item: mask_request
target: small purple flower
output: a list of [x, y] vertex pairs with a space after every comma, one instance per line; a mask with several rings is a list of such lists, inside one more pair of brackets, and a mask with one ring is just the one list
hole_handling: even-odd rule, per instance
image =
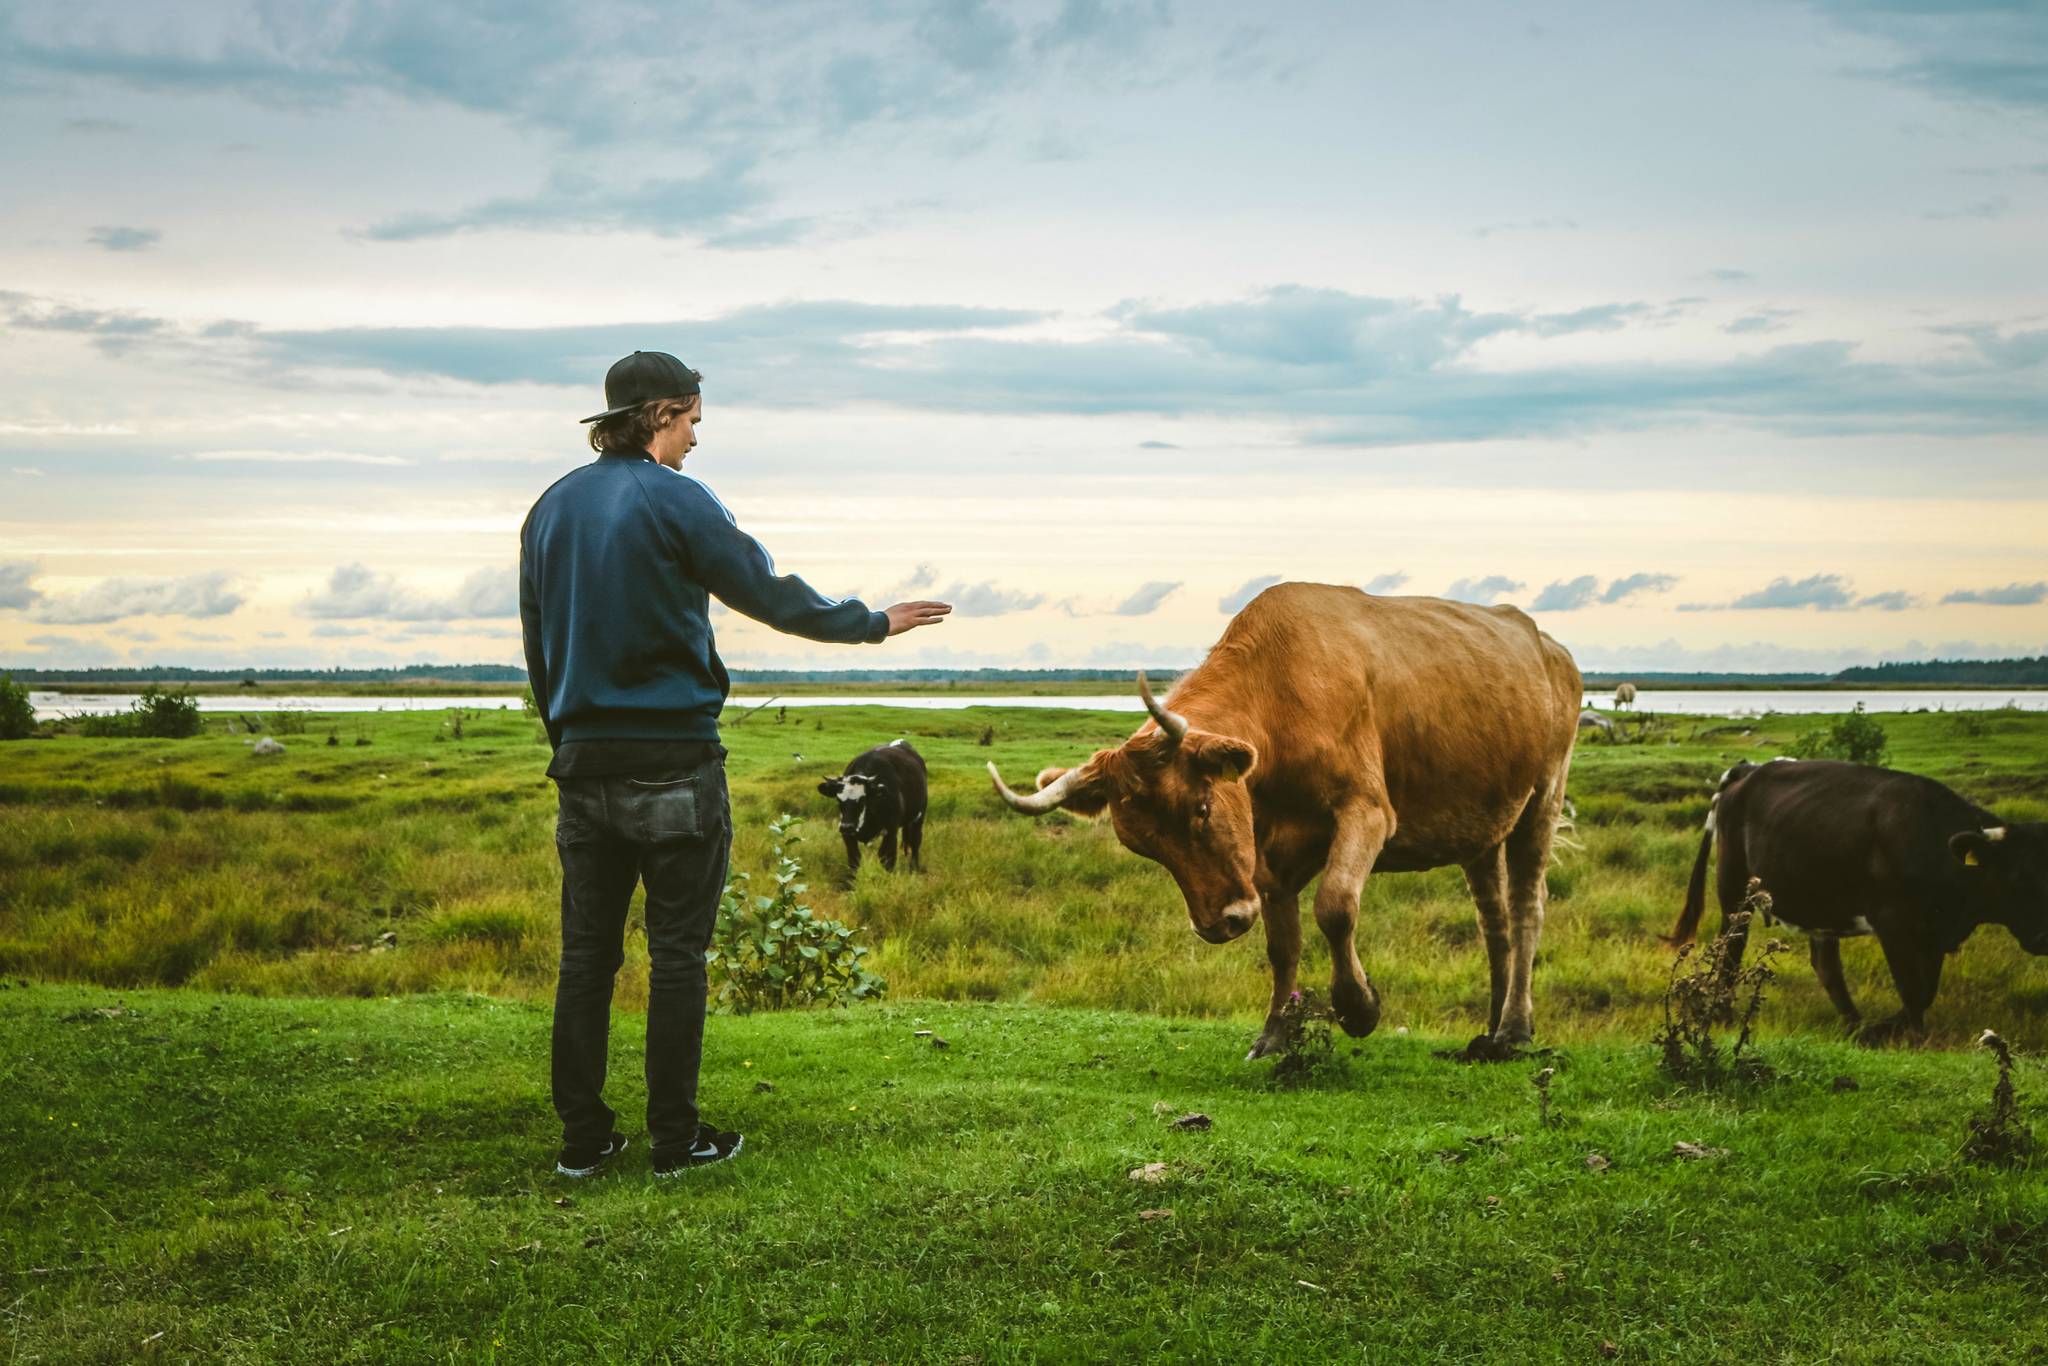
[[1298, 1002], [1302, 1000], [1302, 993], [1298, 989], [1290, 993], [1290, 1001], [1294, 1002]]

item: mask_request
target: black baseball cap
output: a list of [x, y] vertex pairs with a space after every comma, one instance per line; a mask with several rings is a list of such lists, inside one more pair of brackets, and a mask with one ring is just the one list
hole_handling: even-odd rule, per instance
[[587, 424], [635, 409], [649, 402], [692, 397], [700, 393], [701, 375], [670, 354], [653, 351], [636, 351], [610, 366], [605, 379], [606, 411], [580, 420]]

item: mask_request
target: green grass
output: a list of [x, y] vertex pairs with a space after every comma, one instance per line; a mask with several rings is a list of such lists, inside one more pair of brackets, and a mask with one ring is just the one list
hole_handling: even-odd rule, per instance
[[[558, 886], [552, 841], [553, 800], [537, 726], [513, 711], [470, 717], [459, 741], [435, 712], [318, 719], [276, 759], [258, 759], [218, 721], [192, 741], [57, 738], [0, 746], [0, 972], [129, 987], [179, 984], [252, 994], [384, 995], [455, 988], [539, 1001], [552, 991]], [[808, 816], [810, 882], [819, 912], [865, 926], [895, 997], [1086, 1006], [1252, 1023], [1265, 1006], [1266, 974], [1261, 934], [1218, 948], [1197, 941], [1169, 877], [1118, 846], [1106, 826], [1059, 815], [1034, 822], [1000, 807], [980, 767], [993, 757], [1016, 784], [1050, 763], [1071, 763], [1128, 733], [1134, 719], [1111, 713], [990, 708], [937, 711], [854, 707], [760, 714], [727, 730], [741, 869], [766, 866], [768, 821], [784, 810]], [[1537, 1028], [1551, 1042], [1648, 1037], [1671, 958], [1656, 938], [1675, 918], [1712, 781], [1733, 760], [1774, 755], [1812, 718], [1777, 718], [1762, 723], [1680, 722], [1669, 745], [1581, 745], [1572, 780], [1583, 849], [1561, 851], [1536, 981]], [[1474, 1031], [1486, 1003], [1486, 968], [1460, 875], [1446, 870], [1373, 880], [1358, 931], [1362, 958], [1386, 997], [1385, 1026], [1448, 1035]], [[907, 734], [931, 762], [933, 791], [924, 876], [884, 872], [872, 858], [849, 880], [817, 781], [865, 746]], [[2048, 716], [1992, 713], [1969, 735], [1948, 714], [1885, 715], [1896, 766], [1934, 774], [2013, 820], [2048, 818]], [[2048, 969], [1995, 927], [1980, 930], [1950, 963], [1931, 1018], [1936, 1043], [1956, 1046], [1993, 1024], [2026, 1048], [2048, 1047]], [[1797, 953], [1764, 1014], [1770, 1026], [1830, 1034], [1835, 1016]], [[1897, 1005], [1874, 941], [1844, 945], [1852, 985], [1871, 1018]], [[633, 935], [620, 1001], [631, 1007], [644, 998], [644, 939]], [[1327, 951], [1310, 924], [1305, 982], [1327, 977]], [[399, 936], [391, 952], [362, 950], [385, 929]]]
[[[0, 992], [1, 1336], [16, 1361], [676, 1360], [681, 1361], [1361, 1360], [1544, 1361], [1632, 1361], [1999, 1361], [2039, 1359], [2048, 1336], [2048, 1183], [2040, 1170], [1975, 1167], [1957, 1158], [1967, 1116], [1987, 1102], [1993, 1070], [1985, 1054], [1871, 1053], [1809, 1039], [1768, 1039], [1777, 1082], [1705, 1096], [1659, 1082], [1643, 1045], [1581, 1044], [1552, 1055], [1558, 1126], [1539, 1125], [1530, 1078], [1536, 1063], [1470, 1069], [1434, 1059], [1419, 1035], [1379, 1037], [1311, 1088], [1271, 1091], [1230, 1024], [1089, 1011], [930, 1003], [712, 1021], [704, 1074], [706, 1109], [749, 1135], [739, 1161], [657, 1186], [644, 1165], [636, 1019], [617, 1020], [611, 1093], [636, 1141], [620, 1171], [580, 1184], [553, 1179], [544, 1008], [482, 997], [434, 994], [370, 1003], [30, 985]], [[1154, 1108], [1213, 1116], [1208, 1133], [1173, 1132]], [[2019, 1079], [2031, 1115], [2048, 1074], [2028, 1064]], [[1706, 1162], [1675, 1159], [1680, 1140], [1728, 1150]], [[1150, 1161], [1169, 1164], [1161, 1185], [1126, 1176]]]

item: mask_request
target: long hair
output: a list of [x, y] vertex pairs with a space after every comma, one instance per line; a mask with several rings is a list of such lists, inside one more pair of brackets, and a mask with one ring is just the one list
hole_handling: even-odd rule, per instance
[[602, 419], [591, 426], [588, 437], [591, 448], [599, 453], [645, 451], [656, 433], [666, 427], [699, 400], [693, 395], [685, 398], [673, 398], [651, 401], [637, 408]]

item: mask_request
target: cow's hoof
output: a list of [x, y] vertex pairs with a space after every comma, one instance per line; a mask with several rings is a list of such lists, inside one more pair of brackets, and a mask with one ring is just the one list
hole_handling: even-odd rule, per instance
[[1254, 1062], [1280, 1051], [1282, 1045], [1279, 1031], [1269, 1026], [1257, 1039], [1245, 1058], [1245, 1062]]
[[1355, 1038], [1367, 1037], [1377, 1028], [1381, 1013], [1380, 997], [1368, 978], [1357, 984], [1341, 981], [1333, 982], [1331, 997], [1332, 1012], [1346, 1034]]
[[1855, 1042], [1864, 1047], [1879, 1048], [1918, 1041], [1922, 1034], [1920, 1027], [1902, 1013], [1873, 1025], [1858, 1030], [1854, 1036]]

